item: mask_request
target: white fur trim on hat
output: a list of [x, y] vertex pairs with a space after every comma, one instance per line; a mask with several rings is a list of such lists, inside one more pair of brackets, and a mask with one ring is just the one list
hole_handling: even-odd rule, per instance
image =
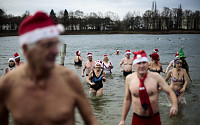
[[11, 60], [15, 62], [15, 59], [13, 58], [9, 58], [8, 62], [8, 64]]
[[[147, 57], [141, 57], [142, 56], [141, 55], [137, 55], [137, 57], [138, 58], [133, 61], [133, 65], [134, 65], [141, 62], [147, 62], [148, 64], [149, 60]], [[140, 56], [139, 58], [138, 56], [139, 56]]]
[[19, 35], [19, 40], [21, 47], [24, 44], [32, 44], [38, 42], [40, 40], [47, 38], [51, 38], [58, 37], [60, 33], [56, 25], [54, 26], [55, 25], [51, 26], [50, 26], [42, 28], [38, 28], [32, 31], [26, 33], [20, 36]]
[[16, 56], [18, 57], [15, 57], [15, 59], [20, 58], [20, 56]]

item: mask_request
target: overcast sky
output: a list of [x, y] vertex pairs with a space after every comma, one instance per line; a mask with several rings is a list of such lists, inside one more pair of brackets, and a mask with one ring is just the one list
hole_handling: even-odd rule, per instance
[[[57, 13], [61, 10], [67, 9], [69, 11], [67, 12], [79, 10], [83, 11], [85, 15], [94, 12], [96, 13], [101, 12], [104, 14], [109, 11], [110, 11], [119, 15], [121, 21], [123, 19], [126, 14], [130, 11], [131, 12], [135, 11], [139, 14], [142, 15], [146, 10], [150, 10], [151, 9], [153, 0], [0, 0], [0, 8], [3, 8], [6, 12], [6, 14], [11, 14], [17, 16], [17, 15], [21, 15], [27, 10], [32, 14], [38, 10], [42, 10], [47, 12], [49, 13], [51, 9], [54, 9], [55, 13]], [[156, 1], [158, 10], [161, 11], [163, 10], [163, 7], [176, 8], [181, 4], [183, 9], [183, 10], [188, 9], [192, 10], [193, 12], [197, 10], [200, 10], [200, 0], [154, 0]]]

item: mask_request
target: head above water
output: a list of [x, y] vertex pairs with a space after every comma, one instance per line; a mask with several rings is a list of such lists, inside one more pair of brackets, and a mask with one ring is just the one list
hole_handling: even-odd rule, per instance
[[159, 59], [159, 55], [156, 53], [152, 53], [151, 56], [152, 60], [158, 61]]
[[28, 62], [35, 67], [39, 69], [39, 68], [43, 69], [43, 68], [47, 69], [52, 68], [55, 62], [55, 59], [58, 53], [58, 49], [57, 46], [59, 42], [59, 35], [63, 30], [61, 25], [56, 25], [52, 18], [50, 17], [45, 13], [41, 11], [40, 11], [35, 13], [35, 14], [24, 19], [20, 25], [19, 30], [19, 39], [20, 45], [22, 48], [24, 52], [25, 57], [26, 57]]
[[180, 59], [176, 59], [174, 63], [174, 67], [175, 69], [177, 64], [182, 64], [182, 60]]

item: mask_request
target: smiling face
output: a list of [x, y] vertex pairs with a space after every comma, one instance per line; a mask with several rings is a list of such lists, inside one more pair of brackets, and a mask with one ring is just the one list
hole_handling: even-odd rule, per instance
[[27, 49], [27, 51], [25, 51], [25, 54], [29, 63], [35, 67], [38, 68], [45, 69], [49, 69], [53, 68], [54, 64], [55, 64], [55, 60], [58, 53], [58, 46], [59, 42], [58, 38], [47, 38], [49, 39], [45, 39], [41, 40], [35, 44], [34, 48], [30, 49]]
[[96, 69], [98, 72], [101, 68], [101, 64], [96, 64], [95, 69], [96, 67]]

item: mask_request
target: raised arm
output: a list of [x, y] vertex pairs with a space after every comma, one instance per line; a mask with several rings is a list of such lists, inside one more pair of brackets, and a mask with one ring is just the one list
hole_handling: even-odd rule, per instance
[[123, 106], [121, 120], [119, 124], [120, 125], [125, 125], [125, 123], [126, 117], [130, 109], [131, 103], [132, 102], [131, 93], [129, 89], [129, 86], [130, 76], [127, 76], [126, 78], [125, 85], [126, 89], [125, 87], [125, 97], [123, 102]]
[[[173, 66], [173, 64], [174, 60], [172, 60], [166, 69], [165, 73], [166, 72], [167, 73], [170, 67]], [[172, 67], [172, 68], [173, 68], [174, 67]]]
[[175, 94], [169, 86], [162, 77], [161, 75], [157, 74], [156, 78], [158, 79], [158, 83], [159, 85], [162, 89], [163, 90], [166, 92], [169, 97], [170, 100], [172, 104], [172, 108], [171, 106], [169, 115], [171, 117], [176, 115], [178, 111], [178, 105], [177, 98]]

